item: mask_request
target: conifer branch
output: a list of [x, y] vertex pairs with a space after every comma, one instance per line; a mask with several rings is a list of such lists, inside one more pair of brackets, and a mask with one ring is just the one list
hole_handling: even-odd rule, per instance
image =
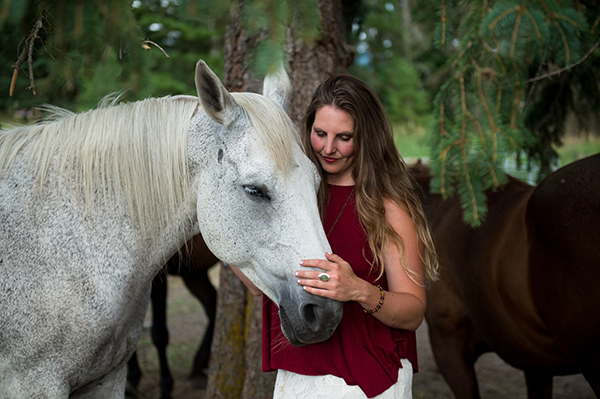
[[542, 35], [539, 27], [535, 19], [531, 13], [527, 10], [525, 10], [525, 15], [528, 17], [532, 24], [536, 33], [537, 38], [540, 39], [542, 38]]
[[483, 87], [482, 80], [483, 70], [476, 65], [478, 69], [477, 81], [478, 89], [478, 93], [483, 107], [486, 113], [490, 125], [493, 144], [492, 153], [492, 159], [495, 163], [497, 159], [497, 128], [492, 114], [488, 104], [487, 100], [483, 91]]
[[590, 30], [591, 33], [594, 34], [596, 29], [600, 23], [600, 15], [599, 15], [594, 22], [594, 23], [591, 29]]
[[446, 194], [445, 185], [446, 159], [449, 151], [454, 147], [462, 144], [464, 142], [461, 140], [456, 140], [445, 147], [441, 154], [441, 159], [440, 182], [440, 191], [441, 195], [445, 197]]
[[567, 64], [571, 63], [570, 62], [571, 57], [570, 56], [570, 52], [567, 39], [564, 33], [557, 21], [554, 22], [559, 32], [565, 48], [565, 59]]
[[483, 42], [484, 48], [489, 51], [492, 55], [497, 61], [501, 69], [503, 74], [506, 75], [507, 71], [505, 66], [504, 66], [501, 58], [498, 54], [498, 52], [493, 50], [486, 42]]
[[466, 116], [471, 120], [476, 129], [483, 144], [485, 144], [485, 139], [482, 127], [478, 120], [476, 119], [472, 113], [467, 110], [466, 112]]
[[443, 101], [440, 105], [440, 134], [448, 138], [452, 138], [445, 129], [445, 123], [444, 110], [444, 106]]
[[502, 87], [504, 79], [504, 77], [499, 83], [497, 86], [497, 88], [496, 93], [497, 91], [496, 98], [496, 104], [495, 113], [496, 115], [500, 113], [500, 109], [502, 97]]
[[480, 223], [477, 205], [477, 201], [474, 188], [470, 178], [468, 167], [466, 148], [466, 145], [463, 143], [461, 146], [461, 150], [463, 162], [463, 167], [465, 180], [469, 193], [471, 205], [473, 212], [473, 220], [470, 222], [474, 225], [478, 225]]
[[520, 28], [521, 21], [522, 17], [522, 13], [523, 7], [519, 7], [519, 10], [516, 16], [515, 26], [514, 27], [512, 35], [510, 49], [509, 54], [509, 58], [514, 58], [515, 49], [517, 40], [518, 40], [518, 35]]
[[571, 18], [568, 17], [564, 15], [556, 13], [552, 13], [552, 14], [556, 19], [560, 19], [568, 22], [574, 26], [578, 28], [579, 28], [579, 23]]
[[552, 15], [553, 13], [548, 6], [543, 0], [539, 0], [540, 3], [548, 15]]
[[496, 17], [488, 26], [489, 30], [493, 30], [496, 25], [505, 17], [510, 14], [519, 10], [520, 6], [516, 4], [516, 6], [509, 8]]
[[556, 71], [532, 78], [527, 81], [529, 83], [538, 81], [543, 79], [550, 78], [553, 76], [559, 75], [564, 72], [567, 71], [583, 62], [586, 59], [596, 50], [600, 44], [600, 38], [585, 55], [577, 62], [570, 65], [564, 67]]
[[475, 224], [479, 219], [477, 208], [477, 202], [473, 186], [470, 177], [468, 168], [467, 153], [466, 143], [467, 141], [466, 134], [468, 111], [466, 105], [466, 94], [464, 77], [459, 78], [461, 89], [461, 105], [463, 114], [461, 128], [461, 145], [460, 143], [463, 169], [466, 184], [469, 191], [469, 195], [473, 212], [473, 218]]
[[494, 169], [492, 165], [489, 166], [490, 174], [492, 177], [493, 183], [495, 188], [498, 188], [500, 185], [498, 180]]
[[511, 115], [511, 128], [517, 129], [516, 119], [517, 113], [519, 107], [520, 99], [520, 88], [521, 90], [519, 72], [517, 61], [513, 63], [515, 78], [515, 95], [513, 107]]
[[[483, 42], [484, 48], [489, 51], [496, 60], [501, 69], [503, 77], [507, 75], [507, 71], [501, 58], [496, 51], [495, 51], [485, 42]], [[502, 95], [502, 81], [497, 86], [497, 98], [496, 103], [495, 114], [498, 114], [500, 109], [500, 103]]]
[[445, 44], [446, 32], [446, 24], [447, 20], [446, 7], [445, 0], [442, 0], [441, 9], [442, 7], [442, 13], [441, 17], [442, 23], [442, 28], [441, 32], [442, 36], [441, 40], [441, 44], [442, 48]]

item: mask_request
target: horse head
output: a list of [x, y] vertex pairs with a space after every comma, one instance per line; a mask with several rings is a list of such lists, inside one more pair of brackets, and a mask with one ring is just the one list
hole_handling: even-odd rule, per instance
[[196, 70], [196, 84], [203, 110], [193, 118], [190, 129], [190, 163], [197, 166], [197, 210], [199, 229], [209, 248], [219, 259], [237, 267], [260, 289], [278, 305], [284, 334], [293, 345], [300, 345], [322, 341], [329, 338], [341, 320], [343, 305], [339, 302], [309, 294], [298, 285], [294, 272], [302, 268], [299, 263], [303, 259], [324, 258], [324, 253], [331, 250], [323, 230], [316, 201], [319, 178], [316, 168], [303, 152], [299, 142], [296, 128], [284, 110], [292, 87], [284, 71], [265, 79], [263, 92], [266, 96], [250, 93], [229, 93], [214, 73], [200, 60]]

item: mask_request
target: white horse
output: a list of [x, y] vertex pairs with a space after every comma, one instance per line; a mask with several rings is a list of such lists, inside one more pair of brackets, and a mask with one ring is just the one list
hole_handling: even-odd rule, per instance
[[229, 93], [202, 60], [196, 66], [196, 85], [199, 97], [180, 96], [146, 100], [128, 104], [101, 106], [96, 110], [76, 115], [61, 110], [56, 120], [29, 127], [20, 127], [0, 133], [0, 398], [123, 398], [127, 361], [135, 349], [148, 303], [150, 282], [168, 258], [193, 236], [201, 233], [212, 252], [223, 261], [238, 266], [252, 282], [280, 306], [284, 331], [290, 342], [299, 345], [328, 339], [341, 319], [341, 303], [308, 294], [298, 286], [294, 272], [303, 258], [322, 258], [330, 248], [322, 228], [315, 199], [318, 179], [315, 167], [302, 152], [293, 124], [283, 110], [291, 87], [285, 73], [265, 79], [264, 96], [250, 93]]

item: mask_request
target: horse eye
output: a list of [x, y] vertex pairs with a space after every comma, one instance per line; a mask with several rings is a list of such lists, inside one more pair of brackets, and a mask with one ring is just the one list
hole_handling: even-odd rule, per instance
[[266, 201], [270, 201], [271, 199], [269, 195], [267, 194], [265, 189], [251, 185], [247, 185], [243, 186], [245, 192], [249, 195], [262, 199]]

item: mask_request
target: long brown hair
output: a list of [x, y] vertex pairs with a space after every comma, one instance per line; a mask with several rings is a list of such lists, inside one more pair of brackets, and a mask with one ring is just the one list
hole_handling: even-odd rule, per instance
[[355, 182], [356, 204], [359, 219], [366, 231], [370, 248], [374, 255], [375, 265], [379, 270], [379, 278], [384, 274], [383, 249], [388, 242], [394, 243], [399, 250], [401, 263], [409, 276], [420, 285], [425, 285], [417, 274], [408, 268], [404, 258], [404, 245], [402, 239], [386, 219], [384, 204], [384, 198], [393, 201], [411, 216], [417, 232], [421, 258], [425, 266], [425, 279], [432, 281], [437, 279], [439, 265], [429, 227], [411, 177], [394, 141], [391, 124], [380, 101], [368, 85], [358, 78], [348, 75], [337, 75], [328, 79], [317, 88], [304, 116], [302, 126], [302, 141], [310, 158], [316, 165], [322, 177], [318, 194], [318, 202], [322, 214], [329, 199], [329, 191], [325, 174], [311, 146], [310, 135], [317, 111], [324, 106], [331, 106], [344, 111], [352, 116], [354, 123], [354, 149], [356, 158], [353, 170], [353, 177]]

